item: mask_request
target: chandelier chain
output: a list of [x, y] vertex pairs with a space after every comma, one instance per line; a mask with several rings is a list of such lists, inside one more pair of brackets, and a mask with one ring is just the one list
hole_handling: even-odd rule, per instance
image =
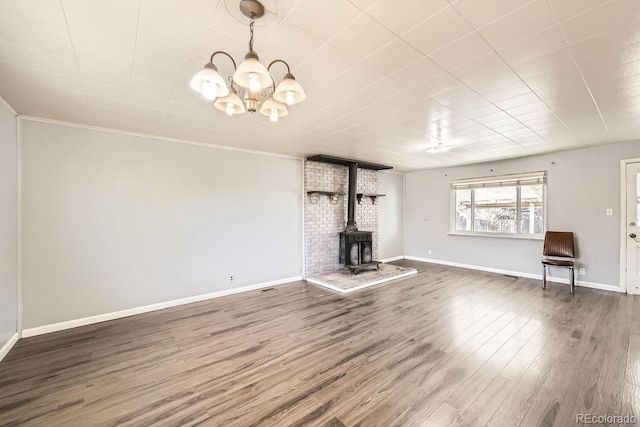
[[252, 12], [250, 19], [250, 31], [249, 50], [251, 52], [253, 52], [254, 36], [254, 26], [255, 20], [254, 15]]

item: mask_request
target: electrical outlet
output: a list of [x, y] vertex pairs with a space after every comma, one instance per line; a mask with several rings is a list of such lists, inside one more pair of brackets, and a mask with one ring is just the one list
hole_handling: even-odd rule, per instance
[[235, 275], [230, 275], [229, 278], [229, 283], [231, 283], [235, 282]]
[[428, 253], [430, 255], [432, 255], [432, 250], [429, 250]]
[[586, 269], [584, 268], [580, 268], [579, 271], [579, 275], [585, 275], [586, 273]]

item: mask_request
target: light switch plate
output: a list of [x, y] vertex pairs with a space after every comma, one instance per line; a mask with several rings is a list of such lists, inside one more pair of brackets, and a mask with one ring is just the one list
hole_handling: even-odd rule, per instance
[[613, 214], [613, 209], [611, 208], [606, 208], [606, 215], [608, 216], [612, 216]]

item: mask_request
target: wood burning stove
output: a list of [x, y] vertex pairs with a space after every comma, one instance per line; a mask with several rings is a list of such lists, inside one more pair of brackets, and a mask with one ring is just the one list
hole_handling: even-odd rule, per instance
[[372, 262], [372, 245], [373, 241], [372, 236], [372, 232], [368, 231], [353, 231], [349, 232], [340, 232], [340, 250], [339, 257], [340, 263], [344, 264], [347, 266], [356, 266]]
[[[307, 158], [308, 160], [347, 166], [349, 169], [348, 188], [347, 221], [346, 226], [344, 231], [339, 233], [340, 245], [339, 262], [343, 264], [350, 269], [352, 273], [356, 273], [361, 270], [373, 267], [379, 268], [380, 261], [373, 260], [373, 231], [358, 231], [355, 219], [355, 215], [357, 192], [357, 171], [358, 167], [375, 170], [391, 169], [393, 167], [382, 165], [362, 162], [325, 155], [312, 156]], [[381, 195], [368, 195], [374, 198]]]

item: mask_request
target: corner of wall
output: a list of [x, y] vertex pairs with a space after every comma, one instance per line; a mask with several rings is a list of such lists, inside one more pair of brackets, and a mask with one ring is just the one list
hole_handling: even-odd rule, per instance
[[23, 261], [22, 257], [23, 237], [22, 214], [23, 195], [22, 194], [22, 151], [23, 147], [22, 134], [22, 122], [21, 118], [18, 114], [16, 117], [16, 132], [17, 164], [17, 189], [18, 199], [17, 204], [18, 208], [17, 217], [18, 222], [17, 227], [17, 232], [18, 236], [17, 241], [17, 286], [18, 304], [17, 311], [18, 315], [16, 328], [18, 336], [22, 338], [23, 322]]

